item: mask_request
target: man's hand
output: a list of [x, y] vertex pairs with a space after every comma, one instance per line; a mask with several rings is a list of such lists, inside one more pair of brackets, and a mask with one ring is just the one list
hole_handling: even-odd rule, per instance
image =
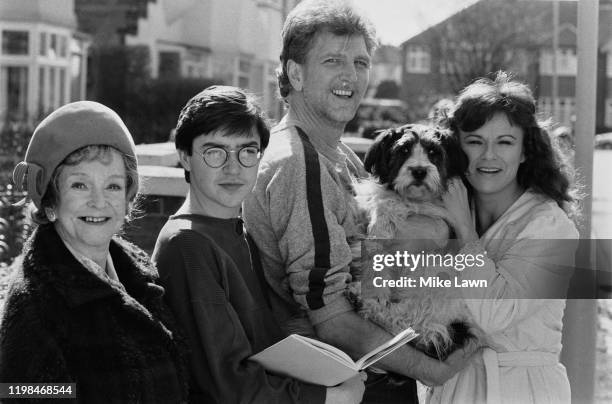
[[335, 387], [327, 388], [325, 404], [356, 404], [361, 403], [365, 388], [364, 382], [367, 378], [366, 372], [360, 372], [359, 374], [339, 385]]
[[[480, 347], [474, 343], [456, 351], [447, 358], [444, 362], [430, 357], [409, 345], [405, 345], [377, 362], [377, 367], [413, 378], [421, 381], [425, 384], [430, 386], [443, 384], [466, 365], [473, 355]], [[358, 358], [392, 338], [392, 335], [388, 333], [373, 323], [360, 317], [354, 312], [347, 312], [341, 314], [315, 326], [317, 334], [322, 340], [340, 348], [354, 358]]]

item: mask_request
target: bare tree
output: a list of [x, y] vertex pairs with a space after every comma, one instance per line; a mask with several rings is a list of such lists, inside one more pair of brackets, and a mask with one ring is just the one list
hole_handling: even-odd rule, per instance
[[527, 76], [533, 73], [537, 62], [537, 45], [546, 36], [550, 35], [544, 27], [549, 27], [550, 11], [547, 3], [521, 0], [481, 0], [430, 30], [432, 49], [432, 53], [436, 55], [432, 60], [438, 60], [441, 78], [448, 90], [456, 92], [477, 77], [485, 76], [500, 69], [510, 70], [521, 76]]

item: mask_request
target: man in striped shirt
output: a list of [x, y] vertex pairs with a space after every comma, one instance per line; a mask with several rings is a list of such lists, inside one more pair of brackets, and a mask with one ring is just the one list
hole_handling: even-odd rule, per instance
[[[282, 32], [281, 65], [278, 72], [280, 92], [288, 105], [288, 112], [272, 131], [269, 145], [260, 164], [255, 188], [244, 204], [244, 216], [248, 227], [259, 249], [267, 281], [270, 286], [274, 312], [286, 332], [314, 336], [339, 347], [354, 356], [359, 357], [391, 337], [386, 331], [357, 315], [345, 296], [345, 290], [351, 279], [349, 268], [352, 256], [348, 241], [357, 231], [354, 219], [352, 184], [355, 179], [366, 175], [360, 160], [341, 140], [345, 125], [354, 115], [367, 88], [372, 54], [376, 45], [374, 28], [366, 18], [344, 1], [302, 1], [288, 16]], [[445, 363], [434, 360], [406, 345], [378, 363], [387, 370], [421, 380], [427, 384], [440, 384], [453, 375], [465, 361], [467, 353], [459, 352]], [[365, 402], [416, 402], [416, 384], [410, 379], [397, 390], [384, 380], [378, 381], [377, 388], [366, 388]]]

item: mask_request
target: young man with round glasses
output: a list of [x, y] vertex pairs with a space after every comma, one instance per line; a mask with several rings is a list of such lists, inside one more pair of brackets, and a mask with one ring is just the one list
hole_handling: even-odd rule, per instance
[[159, 234], [153, 255], [160, 274], [160, 280], [166, 291], [165, 298], [183, 331], [190, 353], [188, 358], [190, 402], [215, 403], [294, 403], [352, 403], [360, 401], [364, 390], [363, 382], [359, 376], [333, 388], [305, 384], [290, 378], [271, 375], [247, 358], [275, 343], [284, 337], [268, 303], [265, 282], [257, 251], [240, 218], [242, 201], [251, 191], [254, 185], [262, 152], [268, 144], [269, 132], [263, 114], [250, 95], [235, 87], [213, 86], [194, 96], [181, 111], [176, 129], [175, 143], [189, 188], [185, 201], [176, 213], [170, 217]]

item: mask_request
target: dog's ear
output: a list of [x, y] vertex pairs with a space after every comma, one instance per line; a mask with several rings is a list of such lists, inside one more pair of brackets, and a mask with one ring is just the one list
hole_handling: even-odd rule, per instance
[[390, 159], [389, 150], [397, 139], [401, 137], [403, 132], [398, 128], [390, 128], [380, 132], [375, 139], [374, 142], [366, 154], [364, 161], [364, 166], [366, 171], [379, 178], [381, 183], [388, 183], [389, 169], [388, 164]]
[[462, 178], [468, 166], [468, 161], [467, 157], [461, 148], [458, 137], [453, 134], [451, 130], [439, 128], [436, 128], [436, 135], [440, 140], [440, 142], [447, 155], [447, 173], [449, 178], [461, 176]]

